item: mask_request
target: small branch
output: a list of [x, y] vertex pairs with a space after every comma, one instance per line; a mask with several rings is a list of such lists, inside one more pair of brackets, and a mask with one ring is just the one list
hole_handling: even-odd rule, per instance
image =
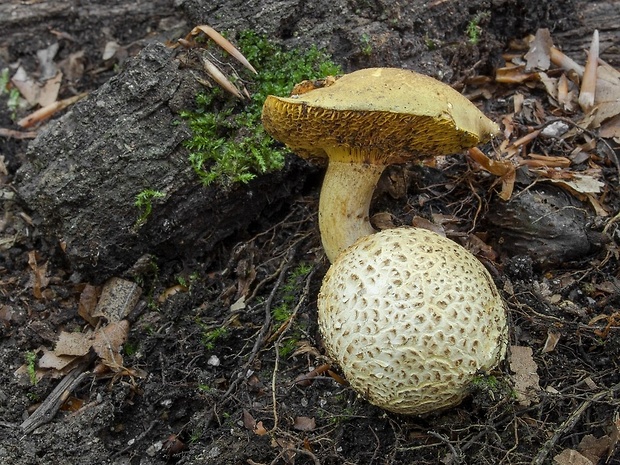
[[275, 345], [276, 358], [272, 375], [271, 385], [272, 393], [272, 404], [274, 419], [274, 424], [272, 431], [276, 431], [278, 424], [276, 392], [276, 383], [280, 357], [279, 354], [279, 344], [290, 327], [303, 303], [304, 303], [309, 294], [310, 284], [316, 270], [316, 266], [307, 276], [303, 292], [298, 301], [291, 315], [286, 322], [283, 329], [279, 333], [274, 345]]
[[51, 421], [71, 393], [90, 373], [84, 371], [90, 362], [90, 357], [87, 362], [83, 362], [67, 374], [59, 383], [32, 415], [25, 420], [20, 426], [25, 434], [29, 434], [40, 426]]
[[531, 463], [531, 465], [542, 465], [551, 451], [563, 435], [572, 430], [582, 415], [592, 404], [613, 393], [620, 390], [620, 382], [608, 390], [600, 392], [583, 402], [556, 430], [551, 438], [545, 443]]
[[452, 454], [452, 460], [446, 463], [451, 463], [458, 464], [463, 463], [463, 454], [461, 450], [456, 448], [445, 436], [438, 433], [434, 431], [429, 431], [426, 433], [438, 439], [443, 443], [447, 445], [450, 450]]

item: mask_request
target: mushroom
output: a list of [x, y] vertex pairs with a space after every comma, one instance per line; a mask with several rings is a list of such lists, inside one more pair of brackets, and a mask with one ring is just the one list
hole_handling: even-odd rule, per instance
[[318, 298], [319, 325], [328, 354], [339, 364], [351, 386], [371, 403], [389, 411], [404, 414], [422, 414], [456, 405], [468, 394], [468, 388], [476, 375], [494, 368], [504, 356], [507, 348], [507, 317], [502, 299], [488, 271], [471, 253], [451, 240], [430, 231], [418, 228], [396, 228], [363, 237], [339, 256], [327, 271]]
[[323, 184], [319, 205], [319, 227], [324, 248], [329, 260], [333, 262], [340, 252], [353, 243], [357, 238], [376, 232], [369, 221], [369, 207], [375, 187], [386, 165], [432, 156], [454, 153], [486, 141], [499, 130], [498, 126], [483, 115], [469, 100], [447, 85], [434, 79], [409, 70], [390, 68], [369, 68], [350, 73], [337, 79], [327, 78], [321, 86], [297, 87], [298, 93], [289, 98], [268, 96], [264, 104], [262, 118], [265, 129], [275, 138], [281, 141], [303, 158], [328, 159], [328, 167]]

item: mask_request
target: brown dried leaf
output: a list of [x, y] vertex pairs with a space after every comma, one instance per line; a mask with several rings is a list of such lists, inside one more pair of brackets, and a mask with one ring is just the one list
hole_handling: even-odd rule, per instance
[[176, 285], [169, 287], [163, 291], [157, 299], [159, 303], [163, 303], [169, 298], [174, 295], [181, 292], [187, 292], [188, 288], [187, 287], [180, 284], [176, 284]]
[[52, 369], [60, 371], [66, 368], [75, 361], [78, 357], [74, 356], [64, 355], [59, 355], [53, 352], [54, 351], [44, 350], [42, 355], [39, 359], [37, 363], [37, 367], [44, 369]]
[[65, 76], [68, 81], [75, 81], [83, 77], [85, 66], [85, 50], [80, 50], [80, 51], [69, 54], [66, 58], [60, 61], [58, 65], [63, 72]]
[[106, 282], [101, 292], [100, 298], [94, 313], [91, 315], [94, 317], [104, 317], [110, 322], [117, 322], [123, 320], [128, 315], [138, 302], [142, 291], [134, 282], [115, 277], [113, 277]]
[[46, 81], [44, 85], [41, 88], [38, 100], [38, 104], [42, 107], [45, 107], [52, 104], [57, 101], [57, 100], [63, 77], [62, 72], [58, 72], [54, 77]]
[[374, 214], [371, 219], [371, 223], [379, 230], [392, 229], [396, 227], [394, 220], [394, 216], [388, 212], [379, 212]]
[[468, 249], [475, 255], [479, 257], [483, 257], [487, 259], [493, 261], [497, 261], [498, 255], [494, 249], [483, 241], [484, 240], [473, 234], [469, 234], [467, 240], [468, 244]]
[[204, 70], [224, 89], [241, 100], [243, 100], [244, 96], [241, 92], [216, 65], [211, 62], [210, 60], [203, 56], [202, 58], [202, 62]]
[[303, 416], [295, 417], [293, 427], [295, 430], [307, 432], [316, 430], [316, 422], [314, 418], [307, 417]]
[[40, 266], [38, 265], [37, 260], [37, 256], [36, 251], [30, 251], [28, 254], [28, 263], [32, 271], [31, 278], [29, 283], [33, 290], [33, 294], [36, 299], [40, 299], [43, 297], [42, 290], [48, 286], [49, 282], [49, 278], [46, 276], [47, 272], [47, 262]]
[[264, 426], [262, 421], [258, 421], [254, 430], [254, 433], [258, 435], [259, 436], [263, 436], [267, 434], [268, 434], [268, 432], [266, 428]]
[[129, 323], [126, 319], [118, 322], [112, 322], [96, 331], [93, 339], [92, 346], [95, 351], [101, 358], [105, 362], [117, 363], [120, 349], [122, 345], [127, 339], [129, 331]]
[[418, 216], [414, 216], [411, 223], [413, 227], [426, 229], [434, 232], [446, 238], [446, 233], [444, 227], [440, 224], [434, 223], [425, 218]]
[[93, 327], [97, 326], [99, 318], [93, 316], [99, 296], [99, 289], [98, 287], [87, 284], [81, 292], [78, 307], [78, 314]]
[[545, 70], [549, 69], [551, 48], [553, 44], [550, 33], [548, 29], [539, 29], [536, 34], [530, 45], [529, 51], [524, 55], [527, 62], [526, 69], [528, 71], [535, 69]]
[[532, 356], [533, 352], [530, 347], [518, 346], [511, 346], [510, 353], [510, 370], [514, 373], [513, 378], [517, 400], [521, 406], [528, 406], [539, 401], [537, 392], [540, 390], [539, 381], [539, 377], [537, 373], [537, 366]]
[[498, 68], [496, 72], [495, 78], [496, 82], [502, 83], [515, 84], [521, 83], [535, 79], [537, 73], [528, 73], [524, 72], [525, 65], [520, 66], [510, 66], [502, 68]]
[[557, 168], [555, 167], [564, 168], [568, 168], [571, 164], [571, 159], [561, 156], [552, 156], [533, 153], [528, 153], [529, 159], [525, 159], [519, 164], [524, 165], [531, 167], [537, 167], [541, 166], [550, 167]]
[[620, 114], [618, 114], [601, 124], [599, 133], [601, 137], [606, 138], [611, 138], [616, 139], [617, 143], [620, 138]]
[[542, 353], [546, 353], [554, 351], [560, 339], [560, 334], [555, 332], [549, 331], [548, 330], [547, 338], [544, 345], [543, 350], [542, 348]]
[[296, 347], [297, 347], [295, 351], [291, 354], [291, 357], [295, 357], [299, 355], [306, 354], [310, 355], [316, 358], [320, 357], [321, 355], [320, 351], [313, 345], [306, 340], [302, 340], [297, 343]]
[[610, 450], [612, 443], [612, 439], [608, 436], [603, 436], [597, 439], [593, 434], [588, 434], [582, 438], [577, 448], [580, 453], [594, 463], [599, 463], [600, 459], [606, 455]]
[[37, 82], [29, 76], [26, 70], [20, 66], [11, 79], [12, 84], [18, 89], [23, 98], [27, 101], [29, 105], [33, 106], [37, 104], [40, 88]]
[[579, 173], [571, 173], [574, 175], [567, 179], [550, 179], [548, 180], [564, 188], [568, 188], [574, 192], [584, 194], [600, 194], [605, 187], [605, 183], [601, 181], [592, 175]]
[[571, 449], [564, 449], [561, 453], [553, 457], [554, 464], [559, 465], [594, 465], [593, 462], [575, 450]]
[[256, 426], [256, 421], [249, 411], [245, 409], [243, 409], [242, 416], [243, 424], [246, 429], [250, 431], [254, 430]]
[[489, 158], [482, 152], [475, 147], [468, 151], [470, 157], [484, 169], [492, 174], [500, 177], [502, 188], [499, 197], [505, 201], [509, 200], [514, 189], [514, 185], [516, 178], [516, 169], [512, 162], [505, 160], [494, 160]]
[[89, 352], [92, 345], [92, 334], [79, 333], [75, 332], [68, 332], [62, 331], [55, 346], [54, 351], [55, 354], [61, 356], [65, 355], [68, 356], [81, 356], [85, 355]]

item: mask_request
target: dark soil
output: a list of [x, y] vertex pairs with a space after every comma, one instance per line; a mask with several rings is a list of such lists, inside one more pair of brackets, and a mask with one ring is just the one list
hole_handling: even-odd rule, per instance
[[[63, 157], [78, 156], [68, 148], [37, 158], [58, 134], [79, 142], [79, 127], [65, 124], [72, 117], [96, 128], [98, 115], [85, 102], [69, 117], [40, 127], [37, 141], [0, 136], [0, 439], [0, 462], [13, 465], [82, 464], [512, 464], [620, 463], [620, 305], [618, 211], [618, 147], [610, 139], [593, 163], [600, 167], [605, 188], [601, 201], [610, 213], [606, 218], [565, 190], [531, 185], [533, 180], [519, 177], [516, 190], [525, 189], [508, 204], [497, 199], [496, 178], [477, 168], [463, 153], [448, 157], [434, 166], [419, 165], [390, 168], [380, 183], [371, 213], [376, 226], [411, 225], [422, 218], [443, 225], [449, 236], [472, 249], [492, 272], [510, 310], [510, 345], [532, 349], [540, 387], [525, 400], [514, 397], [515, 374], [508, 361], [482, 378], [462, 405], [421, 418], [392, 415], [370, 405], [339, 379], [337, 366], [301, 382], [314, 368], [327, 363], [316, 322], [316, 295], [328, 266], [316, 228], [320, 169], [300, 163], [292, 154], [286, 169], [304, 181], [276, 196], [269, 195], [274, 185], [286, 185], [286, 174], [265, 176], [249, 189], [241, 188], [220, 207], [247, 212], [246, 221], [218, 222], [205, 238], [206, 222], [189, 220], [201, 201], [215, 205], [218, 193], [187, 184], [175, 200], [187, 210], [164, 240], [156, 232], [127, 246], [127, 254], [109, 254], [106, 267], [80, 267], [80, 260], [59, 245], [71, 234], [83, 238], [89, 231], [71, 231], [67, 223], [88, 214], [75, 204], [23, 194], [26, 185]], [[0, 5], [0, 71], [19, 62], [33, 74], [37, 71], [36, 51], [60, 41], [59, 61], [83, 49], [84, 75], [62, 87], [60, 97], [99, 90], [99, 96], [121, 84], [148, 45], [183, 36], [196, 24], [209, 24], [234, 39], [235, 30], [254, 29], [289, 48], [315, 44], [328, 50], [346, 71], [369, 66], [401, 66], [425, 72], [473, 94], [472, 77], [493, 76], [511, 42], [546, 26], [559, 46], [579, 51], [589, 40], [597, 15], [604, 22], [602, 57], [618, 69], [618, 22], [613, 20], [613, 2], [493, 1], [434, 1], [181, 1], [127, 2], [117, 0], [102, 8], [98, 2], [11, 2]], [[77, 312], [92, 284], [99, 293], [103, 282], [116, 275], [135, 282], [142, 288], [141, 299], [127, 316], [132, 325], [122, 353], [124, 369], [100, 373], [93, 357], [61, 408], [32, 432], [20, 427], [61, 381], [45, 375], [34, 385], [26, 372], [16, 373], [28, 356], [52, 349], [61, 331], [84, 332], [89, 326]], [[497, 85], [487, 81], [489, 96], [476, 101], [495, 121], [514, 111], [511, 101], [516, 90], [541, 104], [545, 115], [554, 112], [541, 86]], [[547, 139], [538, 142], [537, 151], [566, 157], [583, 136], [578, 135], [563, 145]], [[111, 38], [126, 47], [126, 55], [104, 63], [100, 54]], [[100, 212], [111, 237], [126, 218], [111, 208]], [[0, 128], [18, 129], [6, 104], [6, 94], [0, 97]], [[470, 44], [464, 31], [475, 17], [481, 30], [479, 43]], [[121, 169], [107, 172], [120, 191], [128, 182]], [[515, 117], [524, 133], [532, 125], [525, 111]], [[589, 462], [566, 461], [568, 450], [578, 450]], [[524, 212], [546, 220], [542, 227], [523, 220]], [[182, 94], [173, 105], [192, 104], [193, 96]], [[42, 211], [63, 207], [62, 220]], [[90, 183], [90, 193], [96, 197], [99, 185]], [[22, 173], [35, 166], [29, 178]]]

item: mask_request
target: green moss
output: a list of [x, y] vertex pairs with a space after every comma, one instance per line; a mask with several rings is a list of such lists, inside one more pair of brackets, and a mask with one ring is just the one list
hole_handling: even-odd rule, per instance
[[[312, 266], [305, 262], [301, 262], [290, 273], [281, 289], [280, 302], [278, 305], [272, 308], [272, 316], [274, 323], [281, 325], [286, 324], [293, 314], [295, 306], [297, 305], [300, 295], [303, 291], [304, 281], [312, 270]], [[292, 354], [296, 349], [299, 342], [303, 337], [306, 331], [305, 324], [296, 319], [292, 323], [288, 330], [288, 334], [278, 347], [279, 355], [285, 358]]]
[[30, 381], [32, 385], [36, 385], [37, 383], [36, 363], [37, 357], [35, 351], [28, 351], [25, 355], [26, 365], [27, 371]]
[[360, 44], [361, 51], [363, 55], [368, 56], [372, 55], [373, 49], [371, 36], [365, 33], [361, 35], [361, 46]]
[[257, 76], [238, 69], [251, 96], [250, 101], [240, 102], [217, 87], [198, 95], [196, 99], [198, 110], [181, 112], [193, 134], [192, 138], [186, 141], [185, 145], [190, 151], [189, 162], [205, 186], [215, 182], [225, 187], [240, 182], [245, 184], [258, 175], [281, 169], [284, 165], [286, 152], [264, 130], [260, 120], [263, 103], [268, 95], [288, 96], [295, 84], [306, 79], [316, 79], [341, 73], [340, 68], [332, 62], [327, 54], [313, 46], [303, 51], [297, 50], [287, 51], [269, 41], [263, 36], [247, 31], [239, 35], [236, 45], [258, 72]]
[[140, 211], [139, 216], [134, 226], [135, 230], [145, 224], [148, 218], [152, 212], [152, 203], [154, 199], [162, 198], [166, 195], [162, 192], [150, 189], [145, 189], [136, 195], [134, 204]]
[[9, 68], [4, 68], [0, 73], [0, 97], [6, 92], [8, 95], [7, 106], [11, 113], [11, 119], [15, 120], [17, 117], [17, 110], [19, 109], [21, 96], [19, 91], [17, 88], [9, 86], [10, 82]]
[[480, 23], [489, 19], [490, 17], [490, 12], [481, 12], [471, 19], [468, 24], [465, 31], [468, 38], [468, 42], [473, 45], [477, 45], [479, 43], [481, 34], [483, 33], [483, 29], [480, 25]]
[[219, 327], [209, 330], [205, 331], [202, 335], [201, 342], [206, 350], [213, 350], [217, 342], [220, 342], [227, 337], [229, 333], [227, 327]]

